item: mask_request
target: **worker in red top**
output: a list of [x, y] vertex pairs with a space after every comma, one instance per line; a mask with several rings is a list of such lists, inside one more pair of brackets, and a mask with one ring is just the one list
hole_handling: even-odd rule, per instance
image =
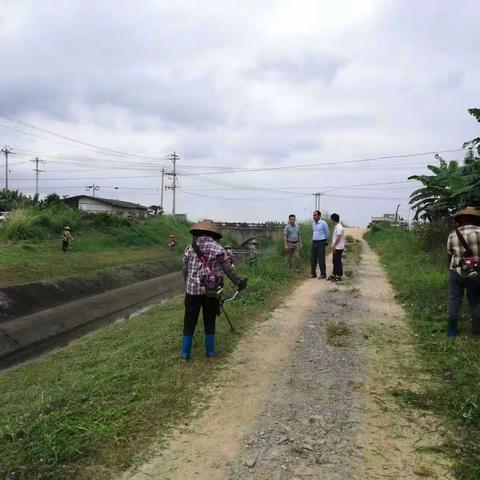
[[178, 242], [177, 241], [175, 235], [171, 234], [169, 237], [168, 242], [168, 247], [173, 250], [176, 246]]

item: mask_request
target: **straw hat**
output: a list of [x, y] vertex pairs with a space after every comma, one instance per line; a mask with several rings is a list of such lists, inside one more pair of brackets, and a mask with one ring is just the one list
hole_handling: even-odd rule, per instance
[[69, 226], [65, 226], [64, 229], [65, 230], [70, 230], [70, 227]]
[[460, 210], [455, 213], [454, 216], [456, 218], [460, 216], [473, 216], [480, 217], [480, 211], [474, 207], [467, 207], [465, 208]]
[[222, 233], [221, 229], [211, 220], [209, 219], [205, 219], [195, 224], [191, 227], [190, 231], [193, 235], [199, 232], [207, 232], [215, 234], [218, 238], [222, 238]]

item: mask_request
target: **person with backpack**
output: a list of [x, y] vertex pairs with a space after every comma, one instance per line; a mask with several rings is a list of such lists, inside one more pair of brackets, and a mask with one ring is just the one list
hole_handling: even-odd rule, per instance
[[190, 358], [193, 337], [201, 309], [202, 309], [205, 334], [205, 352], [207, 359], [215, 356], [215, 322], [220, 306], [219, 297], [223, 289], [223, 272], [241, 291], [247, 287], [247, 279], [239, 276], [235, 271], [224, 248], [219, 242], [222, 236], [221, 230], [212, 220], [206, 219], [194, 225], [190, 230], [193, 236], [193, 242], [185, 248], [184, 257], [183, 273], [186, 287], [185, 296], [185, 307], [183, 335], [180, 357], [186, 360]]
[[455, 338], [458, 333], [458, 322], [460, 315], [460, 310], [465, 291], [469, 303], [472, 325], [472, 333], [480, 336], [480, 211], [472, 207], [467, 207], [457, 212], [454, 217], [458, 227], [448, 236], [447, 249], [449, 257], [449, 276], [450, 292], [448, 312], [449, 319], [448, 328], [448, 338]]

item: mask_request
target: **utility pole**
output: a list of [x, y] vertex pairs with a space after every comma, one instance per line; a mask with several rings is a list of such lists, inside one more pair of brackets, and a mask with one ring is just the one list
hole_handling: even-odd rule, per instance
[[8, 177], [9, 173], [8, 164], [8, 155], [13, 154], [15, 153], [6, 145], [5, 146], [1, 151], [5, 156], [5, 189], [8, 190]]
[[320, 212], [320, 208], [321, 196], [322, 196], [325, 194], [321, 192], [318, 192], [314, 194], [315, 200], [315, 210], [319, 210]]
[[398, 204], [396, 209], [395, 218], [395, 222], [398, 222], [398, 214], [399, 208], [401, 205], [402, 204]]
[[38, 197], [39, 193], [39, 173], [40, 173], [44, 170], [40, 170], [39, 167], [39, 163], [45, 164], [45, 161], [40, 159], [37, 157], [34, 159], [30, 161], [35, 163], [35, 167], [33, 170], [36, 174], [36, 197]]
[[85, 187], [86, 191], [88, 191], [92, 190], [92, 193], [94, 199], [95, 197], [95, 192], [99, 190], [100, 188], [100, 187], [94, 184], [90, 185]]
[[178, 187], [177, 180], [176, 165], [177, 159], [178, 161], [180, 157], [175, 152], [168, 157], [172, 161], [173, 165], [173, 171], [171, 172], [167, 172], [166, 175], [172, 177], [172, 184], [169, 186], [165, 187], [165, 188], [173, 191], [173, 195], [172, 212], [173, 220], [175, 221], [176, 194], [176, 190]]
[[163, 206], [164, 194], [164, 182], [165, 170], [166, 169], [162, 168], [161, 193], [161, 200], [160, 205], [162, 212], [162, 216], [164, 212]]

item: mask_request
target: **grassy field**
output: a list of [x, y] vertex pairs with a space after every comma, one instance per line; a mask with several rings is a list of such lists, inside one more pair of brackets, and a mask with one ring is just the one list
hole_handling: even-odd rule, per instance
[[[211, 363], [203, 357], [203, 335], [201, 329], [196, 336], [192, 360], [186, 364], [178, 361], [183, 313], [182, 301], [177, 299], [129, 321], [108, 327], [92, 336], [87, 337], [49, 357], [0, 376], [0, 478], [19, 480], [107, 479], [107, 472], [122, 471], [131, 464], [135, 455], [153, 440], [164, 436], [171, 426], [185, 420], [202, 400], [199, 388], [212, 380], [242, 335], [231, 335], [224, 319], [218, 321], [218, 358]], [[283, 293], [291, 291], [291, 283], [298, 280], [286, 272], [283, 255], [279, 251], [278, 243], [263, 253], [255, 270], [242, 267], [249, 280], [249, 286], [240, 299], [227, 305], [237, 329], [244, 332], [269, 315]]]
[[[40, 221], [33, 216], [34, 220], [22, 211], [18, 211], [0, 230], [0, 286], [75, 275], [81, 275], [116, 266], [151, 261], [163, 256], [180, 255], [191, 238], [188, 224], [174, 222], [169, 218], [156, 217], [136, 222], [130, 227], [126, 226], [124, 219], [107, 217], [104, 224], [98, 216], [93, 223], [76, 221], [70, 224], [74, 238], [71, 250], [64, 254], [61, 249], [61, 233], [64, 225], [71, 220], [61, 209], [57, 219], [52, 212], [52, 218], [56, 218], [55, 222], [39, 229], [37, 223], [45, 221], [45, 211], [41, 211]], [[168, 251], [167, 243], [168, 235], [175, 234], [179, 244], [175, 252]], [[29, 232], [27, 240], [14, 237], [22, 237], [26, 228]], [[37, 231], [38, 237], [31, 235]], [[74, 212], [75, 219], [79, 212]]]
[[455, 461], [455, 477], [464, 480], [479, 480], [480, 473], [480, 340], [470, 335], [470, 324], [466, 310], [460, 326], [461, 334], [454, 342], [446, 338], [448, 290], [448, 275], [446, 254], [443, 240], [433, 247], [425, 248], [425, 232], [407, 232], [392, 228], [382, 228], [367, 233], [367, 240], [379, 254], [397, 294], [398, 300], [404, 305], [417, 342], [417, 349], [423, 371], [432, 381], [423, 383], [423, 389], [419, 392], [404, 391], [394, 392], [397, 397], [414, 408], [430, 410], [436, 414], [449, 426], [451, 434], [446, 440], [441, 450]]

